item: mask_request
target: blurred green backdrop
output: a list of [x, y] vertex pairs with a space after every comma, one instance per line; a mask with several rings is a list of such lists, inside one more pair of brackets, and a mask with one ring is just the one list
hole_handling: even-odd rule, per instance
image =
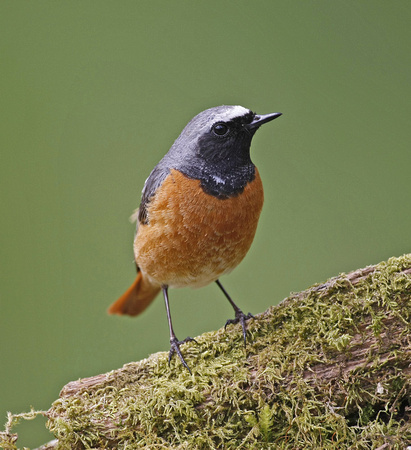
[[[30, 408], [47, 409], [67, 381], [104, 372], [157, 351], [168, 351], [168, 331], [162, 298], [158, 299], [143, 316], [133, 319], [106, 316], [106, 308], [129, 286], [135, 275], [132, 252], [133, 226], [127, 220], [138, 203], [144, 180], [189, 120], [203, 109], [222, 104], [240, 104], [261, 113], [280, 111], [285, 115], [257, 133], [252, 149], [253, 160], [259, 168], [265, 187], [266, 201], [254, 246], [245, 260], [223, 283], [245, 311], [260, 312], [290, 294], [331, 276], [410, 251], [410, 81], [410, 1], [250, 1], [223, 2], [155, 1], [6, 1], [0, 3], [1, 159], [1, 248], [0, 323], [1, 329], [0, 416], [5, 423], [7, 410], [22, 412]], [[233, 312], [215, 285], [196, 291], [171, 291], [171, 304], [177, 335], [181, 338], [221, 327]], [[19, 446], [36, 446], [50, 439], [42, 419], [19, 426]]]

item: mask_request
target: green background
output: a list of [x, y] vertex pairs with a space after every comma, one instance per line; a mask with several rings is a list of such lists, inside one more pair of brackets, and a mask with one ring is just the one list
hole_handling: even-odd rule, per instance
[[[410, 32], [411, 10], [409, 1], [203, 1], [97, 1], [2, 1], [0, 5], [0, 124], [1, 242], [0, 327], [1, 331], [0, 418], [5, 423], [7, 410], [22, 412], [30, 408], [47, 409], [65, 382], [109, 371], [158, 351], [168, 351], [168, 332], [163, 302], [160, 297], [140, 318], [109, 317], [105, 310], [131, 283], [135, 274], [132, 252], [133, 227], [127, 219], [138, 205], [142, 186], [151, 169], [168, 149], [189, 119], [204, 109], [222, 104], [240, 104], [261, 113], [281, 111], [284, 116], [261, 129], [253, 141], [252, 155], [264, 182], [266, 200], [255, 242], [244, 262], [222, 282], [244, 310], [258, 313], [290, 294], [331, 276], [411, 251], [410, 240], [410, 85], [411, 73]], [[200, 289], [171, 291], [171, 307], [179, 339], [221, 327], [233, 312], [215, 285]], [[37, 446], [50, 439], [42, 419], [19, 426], [19, 445]]]

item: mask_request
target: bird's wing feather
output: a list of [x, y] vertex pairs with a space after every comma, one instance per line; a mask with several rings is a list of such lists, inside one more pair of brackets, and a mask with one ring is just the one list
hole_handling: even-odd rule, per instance
[[142, 193], [141, 202], [138, 211], [132, 217], [137, 216], [138, 219], [137, 224], [140, 223], [146, 224], [149, 222], [149, 218], [147, 214], [147, 209], [148, 203], [152, 200], [154, 196], [156, 191], [161, 185], [170, 172], [169, 168], [164, 165], [159, 163], [153, 170], [147, 179], [144, 186]]

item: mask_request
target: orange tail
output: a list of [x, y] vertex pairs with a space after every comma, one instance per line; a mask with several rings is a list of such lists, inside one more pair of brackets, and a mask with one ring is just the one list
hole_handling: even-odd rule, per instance
[[161, 289], [160, 286], [151, 284], [146, 278], [144, 278], [141, 271], [139, 271], [134, 282], [126, 292], [115, 302], [109, 307], [108, 312], [110, 314], [126, 315], [134, 316], [139, 314], [145, 310], [158, 294]]

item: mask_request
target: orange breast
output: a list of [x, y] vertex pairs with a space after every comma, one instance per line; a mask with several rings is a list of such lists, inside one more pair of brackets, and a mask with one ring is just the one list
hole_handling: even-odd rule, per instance
[[139, 224], [134, 246], [136, 261], [142, 272], [155, 282], [173, 287], [200, 287], [212, 282], [238, 265], [249, 249], [254, 237], [263, 203], [263, 188], [257, 169], [255, 179], [245, 187], [243, 193], [235, 197], [222, 200], [205, 193], [200, 186], [200, 181], [191, 179], [176, 170], [172, 170], [148, 205], [148, 224]]

